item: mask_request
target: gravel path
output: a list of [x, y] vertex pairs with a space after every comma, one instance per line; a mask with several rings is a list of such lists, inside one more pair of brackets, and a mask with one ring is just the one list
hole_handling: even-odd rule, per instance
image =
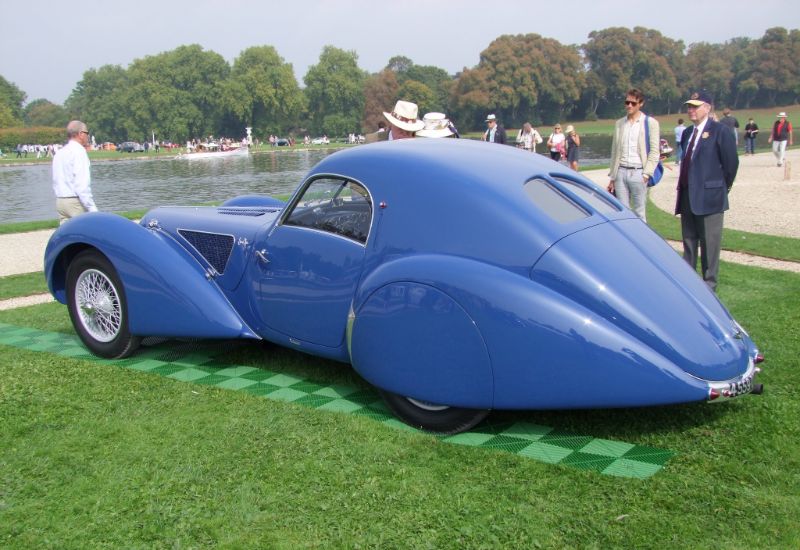
[[[740, 156], [740, 168], [729, 198], [731, 207], [725, 216], [725, 227], [751, 232], [800, 238], [800, 149], [787, 150], [787, 167], [777, 167], [772, 153], [763, 153], [752, 156]], [[52, 230], [43, 230], [16, 234], [0, 235], [0, 250], [2, 254], [0, 265], [0, 277], [16, 274], [42, 271], [44, 251]], [[670, 163], [661, 182], [650, 191], [650, 198], [660, 208], [671, 213], [675, 205], [678, 168]], [[723, 251], [722, 260], [800, 273], [800, 263], [775, 260], [745, 254]], [[49, 294], [0, 301], [0, 309], [47, 301]], [[608, 184], [607, 170], [593, 170], [582, 173], [604, 187]], [[673, 247], [680, 248], [679, 244], [672, 242]], [[791, 165], [797, 166], [792, 172]]]

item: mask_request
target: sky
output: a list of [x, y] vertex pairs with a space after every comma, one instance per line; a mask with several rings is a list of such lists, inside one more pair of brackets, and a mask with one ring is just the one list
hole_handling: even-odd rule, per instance
[[671, 0], [657, 3], [628, 0], [562, 0], [553, 4], [542, 1], [414, 0], [399, 1], [379, 0], [188, 0], [83, 1], [43, 0], [29, 3], [4, 0], [0, 25], [0, 74], [27, 94], [27, 101], [43, 98], [62, 105], [87, 70], [109, 64], [127, 67], [135, 60], [193, 43], [220, 54], [230, 63], [248, 46], [273, 45], [284, 61], [292, 64], [300, 86], [308, 68], [318, 62], [323, 46], [330, 45], [357, 53], [360, 67], [372, 73], [381, 70], [393, 56], [404, 55], [417, 64], [438, 66], [452, 74], [478, 63], [480, 53], [499, 35], [535, 33], [569, 45], [585, 43], [591, 31], [614, 27], [646, 26], [687, 45], [698, 42], [722, 43], [734, 37], [760, 38], [768, 28], [779, 26], [788, 29], [800, 29], [800, 4], [795, 0], [724, 1], [720, 0]]

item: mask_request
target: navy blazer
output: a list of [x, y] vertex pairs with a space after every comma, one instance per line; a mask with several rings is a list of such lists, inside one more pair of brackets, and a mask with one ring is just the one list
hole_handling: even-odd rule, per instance
[[[688, 183], [689, 202], [693, 215], [705, 215], [723, 212], [729, 208], [728, 194], [738, 171], [739, 160], [734, 136], [730, 129], [718, 122], [708, 119], [701, 135], [697, 136], [694, 153], [689, 166]], [[694, 126], [690, 126], [683, 132], [681, 143], [683, 150], [688, 152], [689, 142], [694, 131]], [[680, 214], [681, 190], [679, 181], [675, 215]]]

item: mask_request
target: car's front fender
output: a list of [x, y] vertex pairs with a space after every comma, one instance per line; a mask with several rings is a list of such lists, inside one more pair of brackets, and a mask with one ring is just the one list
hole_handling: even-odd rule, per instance
[[45, 252], [45, 273], [51, 293], [59, 302], [66, 303], [66, 275], [69, 263], [80, 252], [87, 249], [96, 249], [110, 260], [122, 281], [128, 304], [129, 325], [132, 333], [139, 335], [210, 338], [258, 338], [232, 306], [217, 285], [208, 278], [202, 266], [189, 254], [165, 233], [148, 229], [119, 216], [107, 213], [90, 213], [75, 218], [60, 226], [50, 239]]

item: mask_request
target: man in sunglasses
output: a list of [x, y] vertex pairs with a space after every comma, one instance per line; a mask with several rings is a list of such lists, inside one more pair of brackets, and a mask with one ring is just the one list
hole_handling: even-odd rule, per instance
[[684, 131], [681, 141], [685, 154], [680, 169], [675, 214], [680, 215], [684, 251], [683, 258], [696, 270], [699, 246], [703, 280], [712, 290], [716, 292], [724, 213], [729, 207], [728, 195], [738, 170], [739, 162], [735, 138], [729, 128], [709, 117], [713, 107], [713, 98], [708, 92], [702, 90], [693, 94], [686, 102], [688, 116], [694, 125]]
[[[657, 120], [644, 114], [641, 109], [645, 101], [644, 94], [636, 88], [627, 91], [625, 102], [626, 116], [617, 120], [612, 144], [608, 191], [615, 194], [621, 202], [632, 209], [637, 216], [646, 222], [646, 203], [648, 183], [659, 160], [660, 150], [660, 128]], [[645, 142], [649, 137], [649, 143]]]
[[68, 219], [87, 212], [93, 212], [98, 210], [93, 199], [91, 188], [90, 163], [86, 150], [89, 142], [89, 133], [86, 124], [76, 119], [67, 124], [68, 143], [55, 154], [52, 165], [52, 178], [53, 188], [56, 198], [56, 207], [62, 224]]

